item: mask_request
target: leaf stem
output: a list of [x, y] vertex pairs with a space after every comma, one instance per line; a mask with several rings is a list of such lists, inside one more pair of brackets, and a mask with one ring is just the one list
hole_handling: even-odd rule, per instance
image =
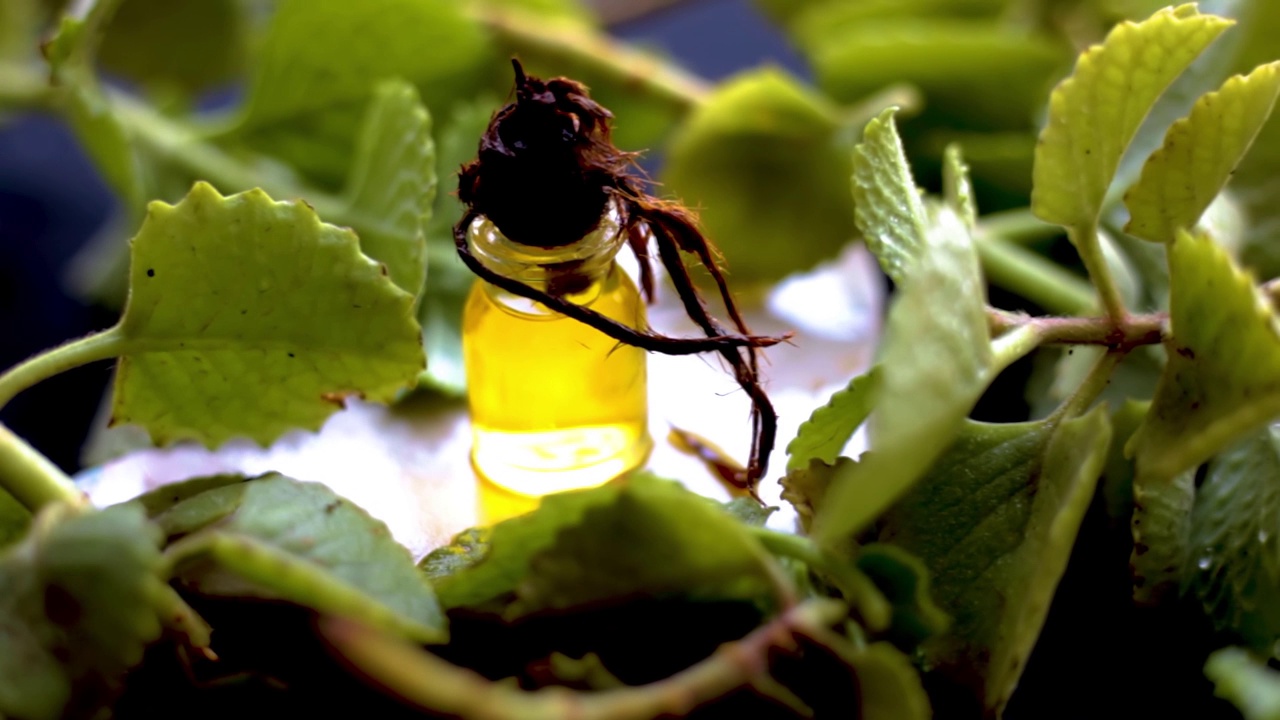
[[500, 10], [483, 3], [470, 3], [467, 12], [520, 54], [553, 58], [574, 72], [574, 68], [586, 68], [621, 84], [666, 101], [682, 110], [689, 110], [703, 103], [712, 90], [707, 82], [653, 55], [629, 47], [603, 34], [578, 26], [551, 23], [526, 11]]
[[1086, 281], [1032, 251], [997, 237], [980, 232], [975, 234], [975, 245], [986, 275], [993, 284], [1017, 293], [1052, 313], [1079, 314], [1091, 311], [1098, 304], [1093, 290]]
[[125, 340], [118, 325], [107, 330], [89, 335], [41, 353], [17, 365], [0, 375], [0, 408], [4, 407], [18, 393], [44, 380], [71, 369], [97, 361], [115, 358], [123, 352]]
[[1031, 327], [1040, 345], [1064, 344], [1077, 345], [1098, 345], [1123, 352], [1127, 352], [1139, 346], [1161, 343], [1163, 336], [1163, 329], [1168, 318], [1167, 313], [1158, 313], [1128, 316], [1123, 323], [1116, 323], [1111, 318], [1099, 316], [1079, 317], [1034, 317], [1019, 313], [1013, 313], [988, 307], [988, 318], [992, 333], [1002, 341], [1006, 334]]
[[1096, 222], [1087, 226], [1068, 228], [1068, 235], [1075, 246], [1095, 287], [1105, 313], [1116, 322], [1122, 324], [1128, 315], [1120, 290], [1108, 266], [1100, 244]]
[[1059, 419], [1064, 420], [1081, 416], [1089, 409], [1110, 383], [1113, 372], [1127, 352], [1112, 350], [1103, 354], [1095, 363], [1082, 383], [1076, 390], [1053, 414]]
[[87, 504], [87, 499], [76, 487], [73, 481], [46, 457], [2, 424], [0, 424], [0, 486], [33, 513], [48, 505], [61, 502], [76, 505]]
[[992, 370], [991, 377], [993, 378], [1018, 360], [1024, 357], [1039, 347], [1043, 342], [1043, 334], [1038, 326], [1033, 323], [1026, 323], [996, 338], [992, 343]]

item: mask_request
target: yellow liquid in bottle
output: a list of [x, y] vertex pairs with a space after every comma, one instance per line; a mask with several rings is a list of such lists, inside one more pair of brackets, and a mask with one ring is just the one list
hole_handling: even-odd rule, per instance
[[[653, 445], [647, 429], [646, 355], [643, 350], [620, 343], [579, 322], [550, 311], [540, 304], [511, 296], [478, 280], [473, 286], [463, 316], [463, 346], [474, 440], [472, 462], [479, 474], [509, 495], [531, 497], [601, 485], [643, 464]], [[627, 275], [613, 265], [604, 279], [569, 300], [636, 328], [645, 325], [645, 309], [636, 287]], [[483, 514], [509, 516], [514, 512], [485, 508]]]

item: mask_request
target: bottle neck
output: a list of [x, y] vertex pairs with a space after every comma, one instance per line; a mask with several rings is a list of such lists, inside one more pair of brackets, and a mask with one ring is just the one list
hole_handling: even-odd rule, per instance
[[614, 259], [625, 240], [620, 206], [616, 199], [610, 199], [595, 229], [577, 241], [560, 247], [544, 248], [517, 243], [509, 239], [485, 216], [478, 216], [468, 229], [467, 240], [472, 255], [489, 270], [508, 278], [514, 279], [555, 296], [566, 296], [582, 293], [606, 278], [614, 265]]

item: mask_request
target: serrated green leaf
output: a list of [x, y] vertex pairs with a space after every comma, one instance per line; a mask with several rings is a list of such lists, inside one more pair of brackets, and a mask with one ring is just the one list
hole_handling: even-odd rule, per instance
[[578, 522], [561, 530], [551, 546], [535, 555], [530, 564], [530, 571], [517, 587], [517, 600], [506, 616], [517, 617], [540, 611], [560, 611], [645, 596], [687, 595], [701, 599], [767, 599], [772, 587], [772, 559], [742, 524], [675, 482], [640, 474], [628, 479], [611, 502], [588, 508]]
[[378, 85], [364, 119], [358, 140], [346, 191], [350, 213], [374, 221], [360, 223], [360, 245], [362, 252], [385, 265], [393, 282], [416, 298], [423, 290], [427, 272], [425, 226], [429, 220], [436, 193], [435, 149], [431, 134], [431, 121], [413, 86], [401, 80], [389, 80]]
[[579, 523], [589, 509], [611, 503], [621, 491], [621, 484], [616, 482], [584, 491], [558, 493], [545, 497], [535, 512], [507, 520], [493, 527], [489, 542], [489, 551], [480, 562], [438, 581], [436, 589], [444, 608], [491, 608], [496, 601], [504, 601], [515, 592], [519, 584], [529, 571], [532, 557], [554, 544], [560, 532]]
[[764, 527], [769, 519], [778, 509], [777, 507], [769, 507], [763, 506], [755, 498], [747, 496], [741, 496], [724, 503], [720, 507], [733, 518], [746, 525], [754, 527]]
[[242, 122], [236, 133], [253, 145], [287, 161], [325, 184], [338, 184], [345, 175], [360, 117], [378, 81], [397, 76], [417, 86], [425, 105], [439, 114], [457, 99], [473, 95], [476, 85], [484, 86], [499, 62], [480, 26], [466, 14], [462, 4], [445, 0], [370, 0], [354, 3], [338, 0], [282, 0], [273, 15], [260, 48]]
[[931, 469], [928, 476], [886, 516], [880, 537], [915, 554], [930, 568], [934, 598], [956, 621], [951, 633], [925, 643], [927, 662], [971, 685], [987, 710], [997, 716], [1010, 697], [1043, 624], [1056, 587], [1069, 559], [1081, 521], [1093, 497], [1112, 434], [1104, 408], [1100, 406], [1085, 416], [1057, 424], [1046, 421], [1005, 425], [968, 422], [955, 442]]
[[[225, 486], [205, 493], [239, 489], [240, 498], [233, 511], [172, 545], [166, 552], [185, 586], [193, 591], [213, 595], [281, 598], [320, 611], [353, 617], [425, 642], [441, 642], [446, 635], [444, 615], [426, 577], [417, 569], [407, 549], [397, 544], [384, 524], [321, 484], [300, 482], [278, 475], [270, 475], [239, 485]], [[176, 506], [171, 512], [201, 499], [198, 495]]]
[[456, 535], [449, 544], [433, 550], [419, 562], [418, 567], [434, 582], [472, 567], [484, 559], [489, 554], [491, 529], [487, 528], [471, 528]]
[[671, 140], [663, 173], [664, 188], [698, 209], [709, 239], [722, 249], [735, 282], [775, 280], [834, 256], [854, 235], [853, 210], [846, 186], [851, 169], [847, 147], [841, 139], [838, 111], [825, 99], [774, 68], [740, 74], [722, 85], [692, 113]]
[[141, 661], [145, 646], [158, 638], [162, 630], [155, 605], [166, 588], [160, 578], [159, 536], [138, 507], [116, 507], [100, 512], [82, 511], [64, 506], [50, 506], [36, 520], [27, 538], [0, 555], [0, 674], [0, 715], [33, 720], [61, 718], [71, 702], [86, 716], [103, 707], [119, 689], [126, 672]]
[[1226, 629], [1245, 639], [1257, 650], [1270, 653], [1280, 633], [1280, 427], [1274, 425], [1261, 429], [1213, 459], [1197, 492], [1190, 518], [1187, 563], [1182, 567], [1183, 584], [1201, 600], [1207, 614], [1219, 629]]
[[850, 473], [855, 461], [845, 457], [839, 457], [830, 463], [814, 458], [804, 467], [791, 470], [779, 481], [782, 487], [781, 498], [792, 504], [796, 510], [802, 528], [807, 534], [811, 531], [814, 518], [822, 508], [827, 493], [834, 478]]
[[1139, 181], [1124, 198], [1131, 217], [1124, 230], [1131, 235], [1157, 242], [1173, 242], [1179, 229], [1193, 230], [1205, 211], [1227, 182], [1270, 115], [1280, 91], [1280, 62], [1259, 67], [1247, 76], [1233, 76], [1216, 92], [1207, 94], [1197, 101], [1189, 116], [1174, 123], [1166, 134], [1163, 146], [1148, 159]]
[[965, 222], [971, 231], [976, 227], [978, 213], [969, 168], [964, 159], [959, 145], [954, 143], [947, 146], [944, 152], [943, 163], [943, 178], [944, 196], [951, 207]]
[[1161, 10], [1142, 23], [1123, 22], [1113, 28], [1105, 41], [1081, 54], [1073, 74], [1057, 86], [1050, 99], [1049, 116], [1036, 151], [1032, 199], [1033, 212], [1046, 221], [1069, 227], [1089, 227], [1096, 223], [1105, 196], [1123, 154], [1157, 99], [1177, 76], [1185, 70], [1232, 21], [1198, 13], [1193, 3]]
[[191, 3], [174, 3], [169, 0], [128, 0], [122, 3], [107, 25], [99, 53], [99, 61], [105, 71], [161, 93], [177, 91], [192, 94], [236, 79], [244, 64], [247, 41], [246, 3], [235, 0], [207, 0]]
[[876, 402], [880, 384], [879, 368], [874, 368], [852, 379], [846, 387], [833, 394], [824, 405], [814, 410], [808, 419], [799, 426], [796, 437], [786, 446], [788, 473], [807, 468], [812, 460], [818, 459], [828, 464], [833, 464], [858, 428], [870, 414]]
[[1280, 339], [1271, 307], [1257, 294], [1251, 276], [1235, 267], [1225, 250], [1210, 240], [1181, 232], [1168, 253], [1171, 275], [1169, 356], [1147, 419], [1128, 445], [1136, 460], [1136, 484], [1164, 482], [1203, 462], [1242, 435], [1280, 414]]
[[1242, 648], [1225, 648], [1212, 653], [1203, 669], [1207, 678], [1213, 682], [1215, 695], [1229, 701], [1238, 709], [1245, 720], [1280, 720], [1280, 673], [1268, 667], [1265, 661], [1255, 657]]
[[924, 251], [930, 218], [915, 183], [893, 120], [896, 108], [889, 108], [865, 127], [862, 142], [855, 147], [853, 157], [853, 193], [856, 224], [869, 248], [878, 259], [883, 270], [896, 283], [903, 284], [909, 268]]
[[1131, 527], [1134, 544], [1130, 559], [1134, 600], [1142, 604], [1155, 604], [1176, 589], [1192, 551], [1189, 545], [1190, 518], [1195, 496], [1195, 472], [1189, 470], [1166, 482], [1148, 483], [1135, 482], [1133, 488], [1134, 509], [1131, 519]]
[[179, 482], [166, 484], [138, 496], [129, 502], [141, 505], [148, 518], [153, 520], [188, 500], [212, 490], [234, 485], [240, 485], [251, 479], [240, 474], [221, 474], [193, 478]]
[[213, 446], [239, 434], [266, 444], [291, 428], [317, 429], [347, 395], [357, 394], [387, 402], [416, 377], [423, 365], [420, 331], [412, 312], [413, 297], [395, 286], [379, 265], [361, 254], [354, 233], [321, 223], [313, 211], [302, 203], [276, 203], [258, 190], [224, 198], [206, 183], [198, 183], [177, 206], [155, 202], [133, 243], [129, 300], [118, 329], [124, 348], [116, 376], [112, 413], [113, 424], [134, 422], [146, 427], [158, 444], [193, 437]]
[[890, 312], [879, 358], [882, 376], [882, 387], [876, 413], [870, 424], [871, 452], [834, 478], [815, 520], [815, 534], [825, 546], [837, 545], [872, 521], [912, 486], [946, 448], [989, 382], [992, 358], [985, 308], [985, 287], [969, 233], [962, 220], [947, 207], [939, 207], [928, 230], [926, 249], [911, 267]]

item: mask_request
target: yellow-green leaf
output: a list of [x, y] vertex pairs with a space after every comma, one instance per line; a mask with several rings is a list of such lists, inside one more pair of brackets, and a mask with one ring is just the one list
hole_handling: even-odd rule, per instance
[[384, 268], [360, 253], [357, 238], [351, 231], [324, 224], [304, 202], [278, 203], [258, 189], [224, 198], [208, 184], [198, 183], [177, 206], [154, 202], [132, 246], [129, 301], [118, 329], [122, 350], [112, 406], [113, 423], [141, 423], [159, 444], [190, 437], [214, 445], [239, 434], [265, 444], [292, 428], [317, 429], [348, 394], [385, 402], [414, 381], [424, 364], [419, 327], [413, 315], [413, 297], [391, 283]]
[[1234, 266], [1226, 251], [1208, 238], [1193, 236], [1182, 230], [1168, 252], [1171, 272], [1169, 358], [1147, 418], [1129, 445], [1136, 461], [1136, 483], [1169, 481], [1183, 471], [1200, 464], [1238, 438], [1280, 414], [1280, 339], [1273, 310], [1255, 290], [1253, 277]]
[[878, 259], [883, 270], [896, 283], [903, 283], [909, 267], [922, 252], [929, 220], [920, 195], [915, 183], [893, 120], [897, 108], [888, 108], [866, 126], [862, 142], [855, 147], [853, 155], [853, 190], [855, 222], [869, 248]]
[[988, 384], [992, 359], [985, 309], [985, 287], [969, 233], [962, 219], [947, 207], [939, 207], [928, 231], [924, 252], [909, 269], [898, 298], [889, 312], [888, 327], [880, 355], [882, 387], [876, 415], [871, 420], [871, 451], [856, 464], [844, 468], [835, 475], [815, 519], [815, 534], [826, 546], [838, 545], [879, 515], [912, 486], [946, 448]]
[[1247, 76], [1232, 76], [1218, 91], [1204, 95], [1195, 104], [1189, 116], [1174, 123], [1166, 134], [1163, 146], [1146, 161], [1140, 180], [1124, 198], [1131, 217], [1125, 229], [1131, 235], [1158, 242], [1172, 242], [1178, 229], [1193, 229], [1202, 215], [1227, 182], [1271, 113], [1280, 90], [1280, 62], [1260, 66]]
[[1093, 226], [1118, 164], [1142, 122], [1160, 95], [1232, 21], [1199, 13], [1193, 3], [1172, 8], [1164, 8], [1142, 23], [1122, 22], [1113, 29], [1103, 43], [1087, 50], [1079, 59], [1072, 75], [1059, 84], [1051, 96], [1048, 119], [1036, 149], [1032, 209], [1043, 220], [1069, 227]]
[[814, 410], [809, 419], [801, 424], [794, 439], [785, 447], [788, 456], [787, 469], [788, 473], [807, 468], [811, 460], [819, 459], [828, 464], [834, 463], [857, 429], [871, 413], [876, 401], [880, 385], [880, 375], [876, 367], [852, 379], [846, 387], [834, 393], [824, 405]]

